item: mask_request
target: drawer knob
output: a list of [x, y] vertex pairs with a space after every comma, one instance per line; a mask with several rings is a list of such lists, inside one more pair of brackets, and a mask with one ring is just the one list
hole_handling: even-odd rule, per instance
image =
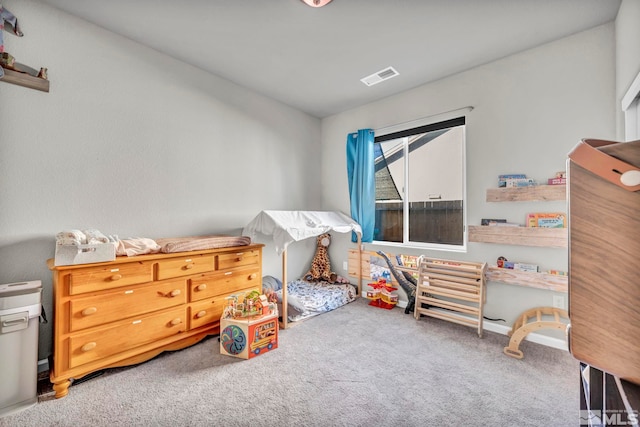
[[83, 310], [82, 313], [83, 316], [88, 316], [96, 313], [97, 312], [97, 308], [95, 307], [88, 307]]
[[257, 274], [256, 273], [252, 273], [249, 277], [249, 280], [252, 280], [256, 278], [257, 276]]
[[175, 326], [181, 324], [182, 322], [181, 318], [176, 318], [172, 320], [171, 320], [170, 324], [173, 326]]
[[120, 274], [114, 274], [116, 275], [112, 275], [111, 278], [112, 281], [116, 281], [122, 278], [122, 275]]
[[196, 290], [201, 291], [205, 290], [207, 288], [207, 284], [201, 284], [196, 287]]
[[238, 262], [242, 261], [243, 258], [241, 257], [237, 257], [236, 260], [236, 262]]
[[97, 343], [95, 342], [89, 342], [81, 347], [81, 349], [83, 352], [87, 352], [93, 350], [97, 345]]
[[169, 295], [172, 297], [175, 297], [181, 294], [181, 290], [177, 289], [176, 289], [172, 291], [171, 291]]
[[197, 312], [195, 317], [197, 318], [201, 318], [205, 316], [206, 315], [206, 311], [204, 310]]
[[188, 264], [184, 266], [184, 269], [191, 269], [193, 268], [193, 264]]

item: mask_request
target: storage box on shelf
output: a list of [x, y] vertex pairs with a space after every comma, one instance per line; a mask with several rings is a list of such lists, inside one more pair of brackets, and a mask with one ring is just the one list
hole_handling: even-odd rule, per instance
[[219, 334], [221, 317], [225, 304], [225, 297], [238, 291], [261, 288], [262, 266], [262, 244], [178, 253], [119, 257], [110, 262], [64, 266], [55, 266], [53, 258], [47, 261], [53, 274], [54, 322], [53, 359], [50, 375], [57, 398], [67, 395], [71, 379], [78, 379], [92, 372], [107, 368], [140, 363], [168, 350], [177, 350], [199, 342], [207, 336]]

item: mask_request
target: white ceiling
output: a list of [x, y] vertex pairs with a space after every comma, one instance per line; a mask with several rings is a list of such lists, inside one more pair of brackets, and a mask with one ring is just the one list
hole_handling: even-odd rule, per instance
[[[320, 118], [344, 111], [550, 41], [615, 20], [621, 0], [335, 0], [323, 8], [312, 8], [297, 0], [40, 0], [79, 17], [197, 67], [251, 89]], [[391, 65], [399, 72], [398, 76], [371, 87], [364, 86], [360, 79]]]

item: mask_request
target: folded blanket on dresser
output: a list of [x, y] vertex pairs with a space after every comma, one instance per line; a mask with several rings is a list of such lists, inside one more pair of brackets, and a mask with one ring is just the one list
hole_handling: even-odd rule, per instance
[[127, 239], [118, 240], [116, 248], [116, 256], [133, 256], [160, 252], [160, 246], [154, 240], [147, 238], [131, 238]]
[[156, 239], [156, 241], [161, 248], [161, 252], [166, 253], [170, 253], [221, 248], [237, 246], [245, 246], [251, 244], [251, 237], [243, 236], [212, 235], [208, 236], [198, 236], [175, 238], [170, 238]]

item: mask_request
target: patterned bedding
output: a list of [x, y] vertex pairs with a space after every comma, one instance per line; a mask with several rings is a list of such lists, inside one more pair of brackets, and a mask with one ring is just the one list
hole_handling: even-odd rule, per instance
[[[302, 280], [288, 282], [287, 291], [287, 295], [296, 297], [305, 307], [305, 312], [296, 316], [288, 316], [290, 321], [298, 321], [326, 312], [331, 311], [355, 300], [356, 292], [356, 286], [349, 284], [337, 283], [333, 284], [326, 282], [309, 282]], [[278, 291], [281, 297], [281, 290]]]

